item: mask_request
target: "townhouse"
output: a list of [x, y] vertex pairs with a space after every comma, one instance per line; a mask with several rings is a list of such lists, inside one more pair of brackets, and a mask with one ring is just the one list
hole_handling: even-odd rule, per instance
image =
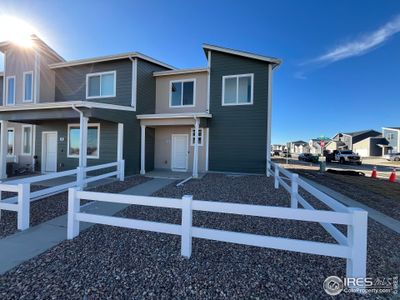
[[4, 71], [0, 79], [2, 91], [2, 105], [0, 109], [1, 131], [0, 167], [1, 177], [6, 177], [6, 166], [12, 164], [19, 166], [29, 165], [44, 173], [106, 163], [124, 159], [126, 174], [145, 173], [154, 169], [190, 172], [197, 178], [199, 172], [215, 171], [257, 173], [264, 173], [269, 155], [270, 135], [272, 70], [280, 64], [280, 60], [273, 58], [211, 45], [202, 45], [208, 65], [194, 69], [177, 69], [165, 63], [137, 52], [70, 61], [66, 61], [38, 37], [32, 36], [32, 47], [22, 48], [10, 42], [0, 43], [0, 51], [4, 53]]

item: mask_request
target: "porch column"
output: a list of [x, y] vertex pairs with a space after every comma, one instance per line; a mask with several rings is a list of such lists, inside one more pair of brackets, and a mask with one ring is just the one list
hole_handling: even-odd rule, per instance
[[145, 133], [146, 127], [145, 125], [141, 125], [141, 165], [140, 174], [144, 175], [145, 173]]
[[124, 176], [125, 170], [124, 170], [123, 151], [123, 138], [124, 124], [122, 123], [118, 123], [117, 150], [118, 174], [119, 172], [118, 178], [122, 181], [124, 180]]
[[86, 173], [84, 170], [87, 166], [87, 148], [88, 128], [88, 118], [81, 115], [80, 118], [80, 135], [79, 166], [80, 174], [78, 174], [78, 177], [80, 177], [80, 180], [77, 180], [80, 182], [86, 179]]
[[1, 142], [0, 151], [0, 179], [7, 178], [6, 168], [7, 166], [7, 162], [8, 142], [8, 121], [0, 121], [1, 126], [0, 133], [0, 144]]
[[[198, 178], [198, 146], [199, 128], [199, 119], [197, 118], [195, 118], [195, 130], [194, 139], [195, 139], [194, 144], [194, 148], [193, 167], [193, 175], [192, 173], [193, 178]], [[204, 138], [203, 136], [202, 138]]]

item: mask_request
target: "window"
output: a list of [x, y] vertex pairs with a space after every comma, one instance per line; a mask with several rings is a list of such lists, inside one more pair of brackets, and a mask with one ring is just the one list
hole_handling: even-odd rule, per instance
[[254, 74], [243, 74], [240, 75], [223, 76], [222, 85], [223, 83], [222, 90], [222, 105], [244, 105], [253, 103], [253, 80]]
[[395, 136], [394, 137], [394, 133], [387, 133], [387, 136], [386, 137], [388, 141], [394, 140]]
[[31, 71], [29, 72], [24, 72], [23, 77], [23, 101], [26, 102], [31, 102], [33, 99], [33, 72]]
[[15, 76], [8, 76], [6, 80], [6, 97], [7, 103], [8, 105], [12, 105], [15, 104]]
[[[87, 158], [94, 158], [99, 159], [99, 151], [100, 129], [100, 124], [88, 124], [87, 150]], [[68, 157], [73, 157], [71, 158], [79, 157], [80, 135], [80, 128], [79, 124], [68, 124]]]
[[170, 107], [194, 106], [195, 100], [195, 79], [188, 79], [190, 80], [178, 81], [171, 81], [170, 84]]
[[14, 156], [14, 135], [14, 130], [13, 128], [9, 128], [8, 131], [8, 140], [7, 155], [10, 156]]
[[87, 74], [86, 83], [86, 98], [90, 99], [91, 98], [97, 98], [116, 97], [116, 71], [109, 72], [97, 73]]
[[30, 125], [24, 125], [26, 126], [22, 126], [22, 154], [25, 155], [29, 155], [31, 154], [32, 144], [32, 126]]
[[[199, 128], [198, 135], [198, 146], [203, 146], [203, 128]], [[195, 128], [192, 128], [191, 131], [191, 146], [194, 146], [195, 142]]]

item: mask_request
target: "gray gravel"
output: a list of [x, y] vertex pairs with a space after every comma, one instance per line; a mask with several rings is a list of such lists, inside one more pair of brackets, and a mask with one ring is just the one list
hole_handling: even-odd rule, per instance
[[[315, 299], [328, 298], [322, 288], [322, 282], [329, 275], [343, 276], [345, 272], [345, 260], [320, 256], [194, 239], [192, 257], [188, 260], [180, 257], [180, 238], [175, 236], [97, 225], [92, 227], [73, 240], [64, 242], [35, 258], [13, 269], [0, 278], [0, 299], [25, 299], [104, 299], [185, 298], [206, 299], [213, 298], [236, 299], [250, 298], [297, 299]], [[275, 191], [272, 180], [262, 176], [231, 177], [217, 174], [210, 174], [199, 180], [191, 181], [182, 187], [168, 186], [155, 194], [159, 197], [180, 197], [186, 194], [193, 194], [195, 199], [289, 206], [288, 194], [283, 190]], [[195, 212], [193, 225], [281, 236], [326, 241], [332, 241], [319, 224], [308, 223]], [[394, 251], [400, 244], [400, 237], [375, 222], [369, 222], [368, 276], [392, 276], [399, 272], [400, 266], [398, 251]], [[180, 212], [176, 210], [131, 206], [119, 214], [126, 217], [175, 223], [180, 223]], [[360, 298], [355, 295], [337, 298]]]
[[[30, 218], [30, 226], [34, 226], [46, 221], [62, 215], [66, 213], [68, 208], [67, 192], [66, 192], [48, 197], [31, 203]], [[116, 181], [93, 188], [89, 190], [101, 192], [120, 192], [131, 187], [149, 180], [150, 179], [142, 176], [132, 176], [125, 178], [124, 182]], [[0, 239], [19, 231], [17, 229], [17, 214], [16, 212], [1, 210], [0, 231]], [[39, 186], [32, 186], [32, 191], [38, 190], [47, 187]], [[10, 193], [3, 193], [3, 200], [10, 196]]]

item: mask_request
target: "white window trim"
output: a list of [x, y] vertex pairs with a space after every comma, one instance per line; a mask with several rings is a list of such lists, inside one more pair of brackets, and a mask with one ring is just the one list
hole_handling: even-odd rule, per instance
[[[91, 127], [97, 127], [98, 131], [97, 140], [97, 153], [99, 153], [95, 156], [91, 155], [87, 155], [87, 158], [90, 159], [99, 159], [100, 155], [100, 123], [89, 123], [88, 126], [88, 130], [90, 126]], [[78, 123], [74, 124], [68, 124], [67, 135], [67, 157], [70, 158], [79, 158], [79, 155], [72, 155], [68, 152], [70, 152], [69, 142], [70, 136], [70, 128], [72, 127], [77, 128], [75, 127], [80, 128], [80, 124]], [[80, 149], [79, 149], [80, 151], [82, 150]]]
[[12, 131], [14, 133], [13, 144], [13, 151], [11, 155], [9, 154], [8, 153], [8, 146], [9, 140], [7, 135], [7, 157], [15, 157], [15, 128], [11, 127], [8, 127], [7, 130], [7, 134], [8, 136], [8, 131]]
[[[4, 99], [6, 105], [15, 105], [15, 101], [16, 81], [16, 76], [7, 76], [6, 79], [6, 96], [5, 101]], [[9, 86], [9, 81], [10, 79], [14, 79], [14, 83], [13, 94], [14, 95], [13, 99], [13, 103], [8, 103]]]
[[[253, 72], [248, 74], [243, 74], [231, 75], [223, 76], [222, 79], [222, 98], [221, 100], [222, 106], [228, 106], [247, 105], [252, 105], [253, 103], [254, 89], [254, 76]], [[251, 77], [251, 97], [250, 102], [246, 103], [240, 103], [238, 102], [239, 88], [238, 80], [242, 77]], [[236, 87], [237, 85], [236, 94], [236, 102], [234, 103], [224, 103], [225, 89], [225, 79], [229, 79], [227, 78], [236, 78]]]
[[[24, 155], [28, 156], [32, 155], [32, 151], [33, 143], [32, 138], [33, 140], [33, 126], [31, 125], [24, 125], [22, 126], [21, 143], [21, 155]], [[24, 153], [24, 128], [30, 128], [30, 152], [28, 153]]]
[[[116, 97], [116, 79], [117, 75], [115, 70], [113, 71], [102, 72], [92, 73], [86, 74], [86, 99], [94, 99], [107, 98], [111, 98]], [[102, 82], [101, 77], [102, 75], [106, 75], [109, 74], [113, 74], [114, 76], [114, 92], [112, 95], [100, 96], [102, 95], [96, 96], [89, 96], [89, 87], [88, 82], [89, 84], [89, 78], [92, 77], [96, 76], [100, 76], [100, 94], [101, 92], [101, 86]]]
[[[171, 80], [169, 83], [169, 108], [178, 108], [191, 107], [195, 107], [196, 103], [196, 80], [195, 78], [191, 78], [189, 79]], [[191, 105], [183, 105], [183, 83], [185, 82], [193, 82], [194, 87], [193, 88], [193, 104]], [[172, 84], [174, 83], [182, 83], [182, 86], [181, 105], [172, 105]]]
[[[32, 71], [26, 71], [28, 72], [23, 72], [23, 83], [22, 98], [23, 96], [22, 101], [26, 103], [31, 102], [33, 102], [34, 98], [34, 72]], [[30, 74], [32, 75], [31, 88], [31, 99], [28, 99], [28, 101], [25, 97], [25, 91], [26, 77], [24, 77], [28, 74]]]
[[[199, 144], [198, 142], [198, 146], [203, 146], [204, 144], [204, 130], [203, 128], [199, 128], [199, 134], [201, 130], [201, 140], [200, 138], [201, 142]], [[195, 133], [194, 132], [195, 128], [191, 128], [190, 143], [191, 146], [194, 146], [194, 142], [193, 141]]]

